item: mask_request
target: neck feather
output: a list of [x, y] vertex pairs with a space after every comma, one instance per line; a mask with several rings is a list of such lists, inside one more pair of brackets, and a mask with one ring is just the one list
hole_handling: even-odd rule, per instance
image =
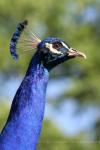
[[16, 94], [12, 103], [12, 105], [9, 117], [8, 116], [8, 120], [1, 134], [0, 145], [7, 150], [9, 149], [12, 150], [15, 148], [16, 150], [23, 149], [31, 150], [35, 150], [41, 130], [44, 113], [45, 103], [45, 98], [46, 90], [48, 79], [49, 74], [46, 68], [40, 63], [40, 59], [37, 53], [35, 55], [32, 59], [28, 69], [26, 75], [23, 80]]

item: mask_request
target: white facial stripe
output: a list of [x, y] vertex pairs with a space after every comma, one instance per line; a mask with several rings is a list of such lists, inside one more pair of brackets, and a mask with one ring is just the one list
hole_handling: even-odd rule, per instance
[[69, 48], [63, 41], [62, 44], [65, 48], [69, 49]]
[[59, 54], [64, 54], [60, 51], [59, 51], [51, 46], [53, 45], [49, 43], [44, 44], [46, 45], [46, 49], [47, 47], [52, 53]]

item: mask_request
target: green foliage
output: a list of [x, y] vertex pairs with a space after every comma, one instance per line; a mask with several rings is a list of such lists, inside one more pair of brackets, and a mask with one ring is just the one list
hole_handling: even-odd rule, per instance
[[5, 124], [8, 116], [9, 111], [9, 107], [7, 102], [3, 101], [0, 101], [0, 131], [1, 131]]

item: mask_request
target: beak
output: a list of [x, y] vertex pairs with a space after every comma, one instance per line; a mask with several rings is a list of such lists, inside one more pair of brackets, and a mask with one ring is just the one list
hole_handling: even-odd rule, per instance
[[76, 56], [86, 59], [86, 55], [84, 53], [80, 52], [73, 48], [69, 48], [68, 55], [68, 56], [72, 57], [76, 57]]

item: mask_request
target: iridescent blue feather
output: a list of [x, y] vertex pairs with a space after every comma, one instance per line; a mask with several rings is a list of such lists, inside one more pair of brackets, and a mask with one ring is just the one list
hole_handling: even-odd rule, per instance
[[17, 25], [16, 30], [13, 34], [10, 42], [10, 52], [14, 60], [15, 58], [15, 60], [18, 59], [18, 56], [16, 48], [17, 43], [21, 35], [21, 34], [28, 23], [28, 21], [26, 20], [22, 22]]

